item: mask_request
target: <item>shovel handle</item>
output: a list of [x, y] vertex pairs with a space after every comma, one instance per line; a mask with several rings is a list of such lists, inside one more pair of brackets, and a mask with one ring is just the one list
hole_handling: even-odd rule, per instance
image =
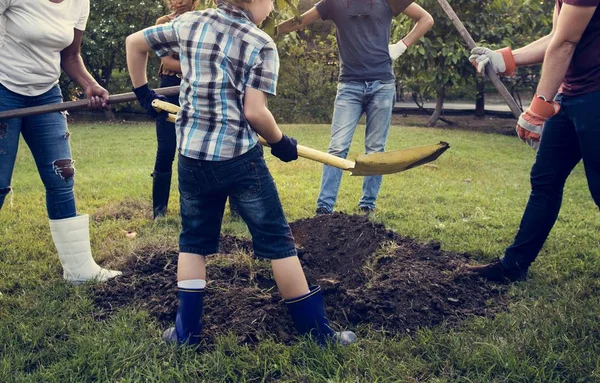
[[[351, 161], [326, 153], [298, 144], [297, 147], [298, 155], [301, 157], [322, 163], [344, 170], [352, 170], [355, 166], [355, 162]], [[179, 107], [175, 105], [159, 100], [153, 100], [152, 105], [155, 109], [168, 112], [167, 120], [174, 123], [176, 120], [176, 116], [174, 113], [178, 113]], [[259, 143], [264, 146], [271, 147], [263, 137], [259, 136]]]
[[[88, 100], [84, 99], [82, 100], [72, 101], [25, 108], [11, 110], [0, 112], [0, 120], [23, 117], [61, 111], [67, 111], [85, 108], [88, 106]], [[125, 102], [135, 101], [137, 96], [132, 92], [131, 92], [109, 96], [109, 104], [115, 104]], [[170, 96], [179, 94], [180, 88], [179, 86], [173, 86], [171, 87], [159, 88], [155, 89], [156, 93], [166, 96]]]
[[[502, 82], [497, 74], [492, 70], [491, 65], [485, 65], [485, 73], [500, 94], [504, 99], [515, 118], [519, 118], [522, 112], [521, 108], [516, 103], [514, 99]], [[471, 36], [448, 2], [447, 0], [437, 0], [438, 2], [454, 25], [457, 30], [466, 43], [469, 49], [476, 47], [476, 43]]]
[[[344, 170], [352, 170], [355, 166], [355, 162], [345, 159], [326, 153], [298, 144], [297, 147], [298, 155], [301, 157], [325, 164]], [[259, 136], [259, 142], [264, 146], [270, 146], [263, 138]]]

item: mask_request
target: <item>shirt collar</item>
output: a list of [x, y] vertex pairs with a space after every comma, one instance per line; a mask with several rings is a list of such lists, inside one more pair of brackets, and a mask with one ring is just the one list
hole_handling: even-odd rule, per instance
[[219, 1], [218, 6], [217, 4], [218, 9], [232, 16], [241, 18], [245, 18], [254, 23], [252, 16], [250, 12], [244, 9], [242, 9], [227, 2], [223, 1]]

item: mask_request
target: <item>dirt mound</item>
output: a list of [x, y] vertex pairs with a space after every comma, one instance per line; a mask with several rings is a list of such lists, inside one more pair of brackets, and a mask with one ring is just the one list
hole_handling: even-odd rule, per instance
[[[386, 229], [383, 225], [370, 222], [366, 216], [336, 214], [300, 220], [291, 223], [302, 263], [310, 284], [318, 284], [323, 288], [328, 316], [336, 328], [354, 328], [358, 325], [368, 326], [394, 334], [410, 332], [420, 327], [430, 327], [445, 322], [453, 326], [459, 320], [472, 315], [488, 316], [505, 309], [504, 286], [491, 285], [465, 272], [463, 266], [468, 260], [468, 255], [442, 251], [438, 243], [422, 244]], [[284, 342], [290, 341], [294, 335], [293, 326], [273, 281], [269, 263], [251, 258], [251, 241], [223, 235], [221, 242], [221, 255], [210, 257], [207, 263], [208, 286], [205, 301], [203, 338], [210, 342], [217, 335], [233, 332], [242, 342], [256, 342], [266, 337], [273, 337]], [[159, 252], [149, 248], [138, 251], [123, 267], [124, 275], [107, 283], [94, 286], [92, 292], [97, 309], [96, 316], [101, 319], [120, 307], [131, 306], [148, 311], [166, 326], [173, 323], [176, 311], [176, 250]]]

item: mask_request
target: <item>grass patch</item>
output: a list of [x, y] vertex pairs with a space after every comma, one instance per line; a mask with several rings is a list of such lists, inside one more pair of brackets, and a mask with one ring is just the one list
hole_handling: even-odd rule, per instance
[[[0, 382], [170, 381], [245, 382], [421, 382], [592, 382], [600, 380], [600, 333], [597, 326], [600, 315], [600, 248], [598, 210], [589, 194], [583, 168], [578, 165], [567, 182], [561, 214], [527, 281], [510, 288], [510, 311], [493, 318], [473, 318], [458, 328], [441, 326], [404, 337], [389, 337], [379, 331], [359, 330], [361, 340], [355, 347], [322, 349], [302, 340], [290, 346], [267, 340], [252, 348], [237, 342], [234, 336], [219, 338], [212, 349], [199, 353], [167, 347], [159, 339], [160, 325], [143, 311], [124, 309], [104, 322], [93, 319], [88, 286], [71, 287], [62, 281], [60, 267], [48, 227], [43, 188], [29, 150], [21, 143], [12, 185], [14, 190], [0, 213]], [[473, 253], [481, 262], [500, 256], [515, 234], [529, 194], [529, 172], [535, 153], [513, 137], [464, 131], [393, 126], [390, 131], [388, 150], [447, 141], [452, 147], [431, 167], [421, 167], [395, 175], [385, 176], [373, 220], [420, 242], [437, 241], [444, 250]], [[90, 213], [92, 245], [97, 260], [105, 265], [117, 265], [140, 249], [176, 249], [179, 229], [177, 184], [175, 176], [168, 216], [155, 222], [150, 215], [151, 176], [156, 146], [152, 123], [132, 125], [80, 124], [71, 127], [73, 151], [77, 169], [76, 194], [79, 213]], [[320, 183], [321, 165], [304, 159], [285, 164], [272, 157], [267, 149], [265, 156], [277, 184], [284, 209], [290, 221], [313, 216]], [[285, 125], [281, 128], [304, 145], [326, 151], [330, 129], [324, 125]], [[362, 178], [344, 175], [336, 209], [354, 214], [360, 197]], [[248, 237], [244, 223], [231, 220], [226, 210], [223, 233]], [[362, 152], [364, 127], [358, 129], [349, 158]], [[390, 256], [394, 249], [383, 247], [379, 256]], [[251, 261], [240, 257], [240, 267]], [[127, 232], [136, 232], [136, 238], [127, 237]]]

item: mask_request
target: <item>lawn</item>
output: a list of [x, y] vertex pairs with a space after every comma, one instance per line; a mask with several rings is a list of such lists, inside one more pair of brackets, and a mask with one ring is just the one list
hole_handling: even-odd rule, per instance
[[[377, 330], [357, 328], [361, 340], [354, 346], [322, 348], [304, 340], [288, 345], [270, 339], [251, 346], [226, 335], [201, 352], [165, 346], [159, 337], [163, 326], [143, 310], [125, 308], [99, 321], [88, 285], [73, 287], [62, 281], [60, 267], [48, 227], [43, 188], [30, 153], [22, 141], [13, 180], [14, 193], [8, 197], [0, 214], [0, 382], [190, 382], [195, 381], [218, 382], [590, 382], [600, 381], [600, 249], [598, 209], [589, 195], [583, 167], [579, 164], [567, 182], [562, 210], [552, 233], [530, 273], [530, 279], [508, 288], [509, 310], [493, 317], [471, 317], [454, 326], [443, 325], [419, 330], [415, 334], [391, 337]], [[529, 193], [529, 172], [535, 153], [515, 137], [466, 131], [392, 126], [387, 150], [447, 141], [452, 147], [432, 165], [385, 177], [373, 221], [419, 242], [438, 241], [443, 250], [467, 254], [482, 262], [500, 256], [515, 234]], [[150, 246], [176, 246], [179, 227], [177, 186], [174, 182], [168, 217], [155, 222], [150, 217], [151, 174], [156, 146], [152, 123], [126, 123], [118, 124], [71, 124], [71, 137], [76, 169], [76, 195], [79, 212], [92, 214], [92, 245], [97, 262], [114, 266], [138, 250]], [[321, 165], [304, 159], [284, 164], [265, 151], [265, 157], [275, 179], [289, 222], [312, 216], [319, 188]], [[306, 146], [325, 151], [330, 136], [326, 125], [286, 125], [281, 128]], [[336, 210], [356, 214], [361, 191], [361, 178], [344, 175]], [[222, 232], [247, 238], [246, 227], [226, 216]], [[360, 154], [364, 127], [359, 128], [350, 156]], [[135, 239], [125, 235], [135, 231]]]

